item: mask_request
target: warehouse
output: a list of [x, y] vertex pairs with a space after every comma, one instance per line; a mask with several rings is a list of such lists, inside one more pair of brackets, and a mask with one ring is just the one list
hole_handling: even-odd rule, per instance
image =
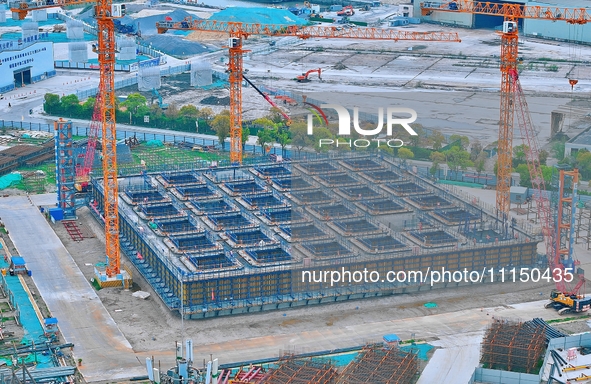
[[6, 92], [55, 76], [56, 72], [53, 65], [53, 42], [39, 40], [44, 36], [41, 34], [17, 40], [0, 40], [0, 93]]

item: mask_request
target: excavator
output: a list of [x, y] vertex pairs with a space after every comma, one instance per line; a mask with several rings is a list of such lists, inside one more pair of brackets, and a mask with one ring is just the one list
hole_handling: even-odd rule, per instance
[[298, 82], [302, 82], [300, 83], [306, 82], [310, 82], [309, 75], [313, 73], [318, 73], [318, 76], [319, 80], [323, 80], [321, 79], [321, 75], [322, 69], [320, 68], [316, 69], [313, 69], [308, 71], [300, 76], [298, 76], [294, 79]]
[[343, 7], [342, 10], [341, 10], [337, 12], [337, 16], [352, 16], [356, 13], [355, 12], [352, 5], [350, 5]]

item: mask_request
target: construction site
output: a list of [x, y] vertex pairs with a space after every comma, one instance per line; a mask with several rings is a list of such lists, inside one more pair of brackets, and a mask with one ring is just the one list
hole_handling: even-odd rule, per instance
[[[327, 282], [317, 277], [312, 281], [302, 281], [304, 270], [319, 276], [338, 267], [353, 271], [377, 271], [384, 277], [388, 271], [425, 271], [429, 269], [476, 270], [514, 266], [536, 266], [539, 261], [536, 250], [539, 234], [526, 224], [522, 227], [508, 223], [485, 207], [465, 201], [449, 192], [399, 167], [393, 158], [362, 155], [332, 157], [321, 160], [239, 167], [222, 167], [128, 176], [120, 183], [121, 249], [171, 310], [178, 310], [187, 318], [219, 316], [403, 293], [440, 287], [427, 279], [399, 283], [381, 282], [357, 284], [353, 281], [327, 286]], [[102, 181], [95, 179], [92, 206], [96, 215], [102, 215]], [[390, 174], [387, 180], [379, 178], [384, 173]]]
[[[591, 205], [576, 152], [585, 149], [585, 139], [576, 140], [570, 164], [554, 153], [556, 139], [588, 128], [590, 71], [586, 35], [574, 32], [566, 38], [553, 25], [586, 28], [591, 16], [585, 9], [534, 8], [527, 5], [462, 1], [391, 5], [377, 3], [321, 7], [307, 2], [287, 9], [194, 4], [127, 4], [83, 0], [93, 7], [60, 13], [47, 26], [65, 21], [72, 41], [55, 50], [54, 71], [20, 68], [19, 55], [39, 58], [48, 52], [38, 43], [48, 32], [26, 37], [22, 52], [10, 57], [14, 44], [0, 42], [4, 70], [10, 68], [0, 104], [7, 117], [1, 126], [13, 129], [47, 123], [54, 139], [42, 138], [34, 145], [12, 145], [0, 153], [0, 171], [23, 170], [54, 159], [56, 194], [4, 196], [0, 202], [1, 218], [6, 230], [5, 262], [11, 267], [7, 282], [24, 284], [15, 269], [30, 277], [29, 301], [43, 303], [46, 339], [59, 318], [60, 336], [71, 351], [66, 360], [48, 363], [47, 380], [103, 383], [130, 379], [162, 383], [307, 384], [554, 383], [591, 380], [585, 356], [591, 343], [583, 334], [589, 327], [584, 320], [569, 328], [570, 320], [586, 319], [591, 303], [585, 292], [585, 268], [590, 267]], [[80, 130], [82, 118], [62, 119], [48, 112], [49, 99], [34, 93], [54, 87], [60, 104], [75, 94], [79, 109], [94, 97], [90, 126]], [[191, 132], [164, 133], [152, 112], [171, 120], [180, 107], [192, 104], [214, 111], [203, 121], [192, 115]], [[22, 20], [43, 18], [44, 10], [81, 2], [66, 0], [62, 4], [16, 2], [8, 7], [14, 18], [8, 28], [21, 27]], [[453, 156], [469, 150], [463, 135], [473, 144], [481, 140], [482, 168], [473, 161], [453, 165]], [[201, 129], [225, 112], [228, 120], [227, 135]], [[242, 133], [272, 111], [278, 118], [251, 137]], [[389, 106], [404, 107], [418, 122], [409, 127]], [[483, 17], [498, 30], [456, 30], [457, 25], [479, 28]], [[147, 101], [144, 105], [125, 104], [136, 91]], [[402, 147], [372, 145], [372, 140], [401, 141]], [[22, 383], [35, 382], [34, 374], [25, 379], [26, 363], [22, 360]], [[342, 115], [353, 116], [353, 127], [343, 125]], [[265, 130], [278, 135], [265, 142]], [[516, 146], [524, 151], [517, 165]], [[553, 328], [541, 318], [561, 324]], [[24, 270], [19, 255], [28, 259]]]

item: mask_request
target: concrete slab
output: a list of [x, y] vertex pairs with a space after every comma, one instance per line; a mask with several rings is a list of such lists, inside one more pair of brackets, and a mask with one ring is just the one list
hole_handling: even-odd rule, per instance
[[[19, 254], [26, 258], [28, 268], [33, 272], [33, 279], [37, 287], [53, 316], [59, 319], [60, 329], [66, 341], [76, 344], [73, 353], [76, 359], [82, 359], [81, 371], [87, 382], [122, 379], [145, 374], [145, 369], [136, 358], [131, 346], [101, 302], [97, 294], [83, 275], [68, 252], [36, 206], [25, 196], [0, 198], [0, 215]], [[34, 196], [34, 202], [50, 202], [52, 196]]]

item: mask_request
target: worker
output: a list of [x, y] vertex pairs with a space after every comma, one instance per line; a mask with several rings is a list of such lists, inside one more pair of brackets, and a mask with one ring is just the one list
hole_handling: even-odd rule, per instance
[[8, 104], [9, 108], [11, 108], [11, 103]]

